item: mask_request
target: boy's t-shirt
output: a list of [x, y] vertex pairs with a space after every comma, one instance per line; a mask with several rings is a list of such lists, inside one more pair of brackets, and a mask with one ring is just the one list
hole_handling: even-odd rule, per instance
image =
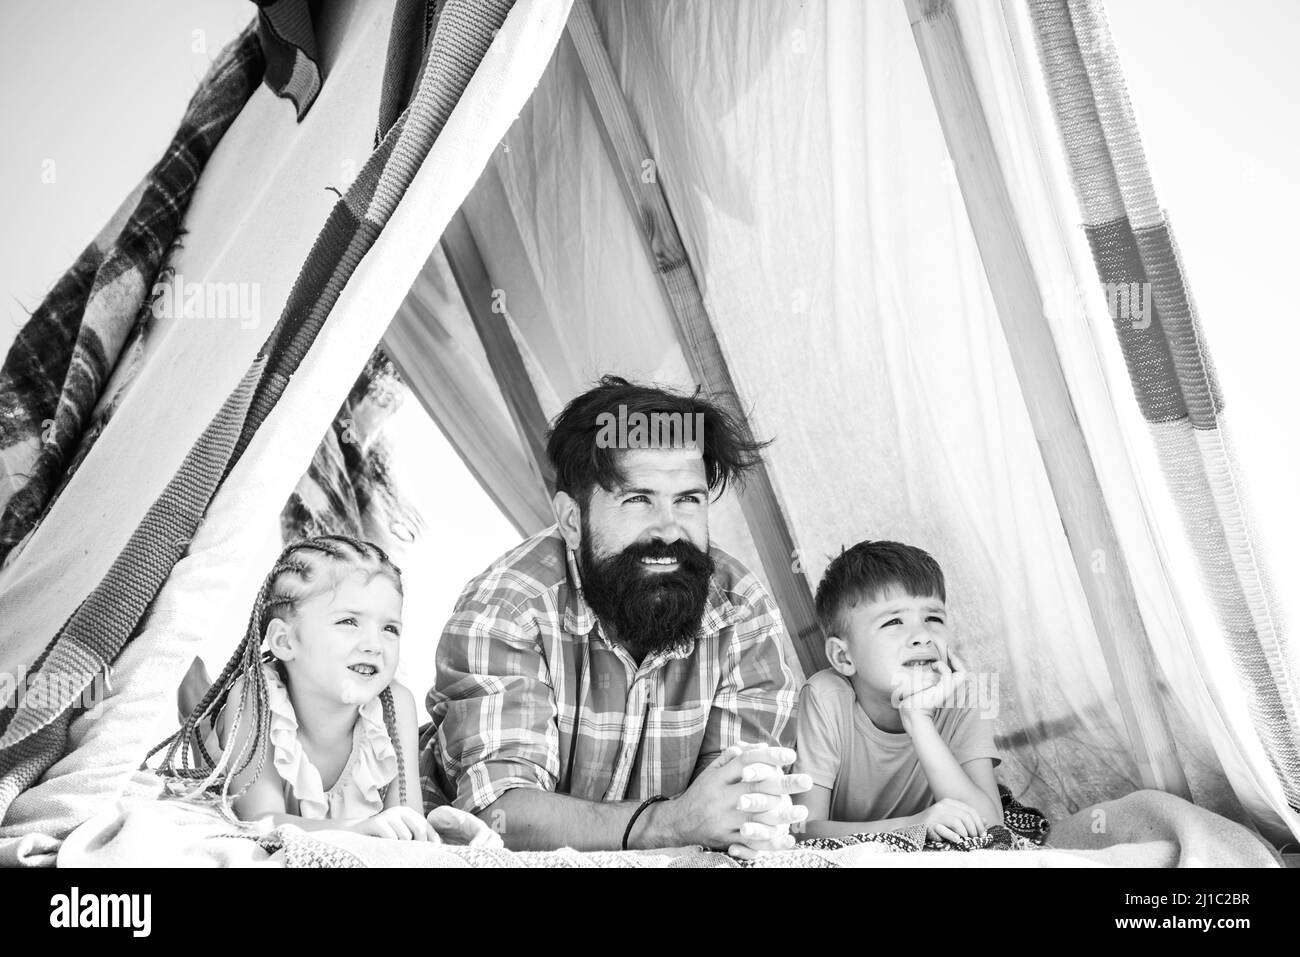
[[[877, 728], [857, 702], [850, 680], [830, 668], [811, 676], [801, 691], [797, 728], [797, 760], [793, 771], [809, 774], [815, 785], [832, 789], [829, 821], [870, 822], [916, 814], [936, 802], [907, 732], [890, 733]], [[978, 758], [991, 758], [995, 765], [1001, 762], [993, 742], [992, 720], [981, 717], [975, 708], [943, 708], [936, 712], [935, 726], [959, 764]]]

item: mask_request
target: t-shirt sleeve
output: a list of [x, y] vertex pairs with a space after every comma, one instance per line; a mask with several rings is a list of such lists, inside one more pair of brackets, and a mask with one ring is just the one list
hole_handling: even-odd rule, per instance
[[1000, 757], [994, 743], [993, 719], [982, 716], [979, 708], [959, 708], [951, 710], [952, 718], [951, 731], [946, 737], [951, 752], [959, 764], [981, 758], [990, 758], [996, 767], [1000, 762]]
[[792, 772], [809, 774], [815, 785], [833, 789], [840, 768], [844, 731], [837, 702], [820, 682], [809, 680], [800, 692], [796, 734], [796, 760]]

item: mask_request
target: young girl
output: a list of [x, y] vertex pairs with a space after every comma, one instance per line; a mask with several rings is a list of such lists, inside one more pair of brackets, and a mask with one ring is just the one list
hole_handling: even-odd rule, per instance
[[416, 773], [417, 717], [412, 693], [393, 680], [398, 663], [402, 605], [401, 574], [381, 549], [369, 543], [331, 534], [297, 542], [284, 550], [259, 592], [244, 639], [219, 676], [186, 719], [177, 734], [150, 753], [168, 747], [160, 773], [182, 782], [179, 791], [217, 793], [224, 808], [232, 804], [239, 819], [294, 823], [306, 829], [343, 829], [372, 836], [500, 846], [500, 837], [472, 815], [444, 806], [425, 818]]

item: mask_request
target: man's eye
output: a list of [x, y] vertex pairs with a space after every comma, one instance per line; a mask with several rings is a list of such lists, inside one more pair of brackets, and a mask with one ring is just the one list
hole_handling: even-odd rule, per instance
[[679, 500], [680, 501], [692, 504], [700, 504], [700, 497], [697, 495], [691, 494], [680, 497]]
[[929, 616], [926, 621], [936, 622], [940, 624], [944, 624], [944, 619], [939, 616]]
[[625, 504], [629, 503], [638, 502], [645, 502], [649, 500], [643, 495], [636, 495], [630, 497], [625, 500]]

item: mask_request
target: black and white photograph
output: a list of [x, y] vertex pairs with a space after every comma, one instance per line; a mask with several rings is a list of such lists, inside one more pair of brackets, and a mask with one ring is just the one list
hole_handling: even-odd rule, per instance
[[[186, 940], [185, 907], [241, 907], [221, 869], [242, 868], [267, 900], [313, 888], [313, 934], [332, 938], [320, 894], [354, 887], [333, 869], [847, 871], [868, 920], [934, 895], [933, 869], [980, 869], [933, 916], [962, 922], [1070, 881], [1088, 929], [1109, 939], [1286, 928], [1284, 899], [1233, 881], [1278, 888], [1300, 860], [1300, 650], [1292, 626], [1300, 575], [1300, 428], [1291, 416], [1300, 352], [1300, 312], [1289, 290], [1300, 260], [1300, 1], [1273, 0], [0, 0], [0, 803], [0, 898], [7, 931], [103, 930], [102, 939]], [[400, 911], [478, 896], [493, 921], [524, 915], [485, 875], [463, 873], [432, 896], [398, 875]], [[696, 874], [702, 918], [756, 880]], [[592, 888], [636, 902], [629, 875]]]

